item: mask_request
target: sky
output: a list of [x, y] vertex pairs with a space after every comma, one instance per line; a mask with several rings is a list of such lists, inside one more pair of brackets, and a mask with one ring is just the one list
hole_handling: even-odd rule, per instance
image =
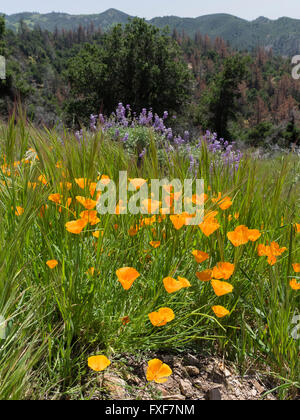
[[24, 11], [46, 13], [54, 11], [57, 12], [64, 12], [72, 14], [89, 14], [100, 13], [110, 8], [115, 8], [131, 15], [148, 18], [147, 19], [158, 16], [175, 15], [182, 17], [197, 17], [203, 15], [215, 13], [228, 13], [249, 20], [253, 20], [260, 16], [264, 16], [274, 20], [279, 17], [286, 16], [300, 19], [300, 0], [205, 0], [152, 0], [148, 1], [134, 0], [90, 0], [86, 2], [70, 0], [54, 0], [42, 2], [39, 0], [13, 0], [12, 2], [1, 0], [0, 9], [0, 13], [10, 14], [24, 12]]

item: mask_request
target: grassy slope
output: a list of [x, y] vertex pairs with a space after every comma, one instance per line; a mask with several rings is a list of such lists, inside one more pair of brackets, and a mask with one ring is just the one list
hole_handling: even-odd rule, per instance
[[[217, 215], [221, 228], [207, 239], [198, 228], [185, 227], [177, 232], [168, 218], [161, 223], [145, 226], [132, 238], [127, 230], [140, 222], [140, 216], [102, 216], [98, 227], [88, 226], [81, 235], [73, 235], [65, 230], [65, 224], [85, 209], [74, 198], [79, 195], [89, 196], [89, 191], [80, 190], [74, 179], [83, 177], [96, 181], [99, 174], [106, 174], [117, 181], [119, 170], [128, 170], [129, 177], [158, 178], [189, 178], [189, 161], [176, 154], [160, 163], [154, 146], [149, 152], [141, 169], [137, 168], [135, 158], [125, 154], [122, 147], [99, 135], [91, 136], [86, 144], [80, 146], [72, 135], [34, 130], [21, 122], [16, 126], [12, 123], [0, 128], [2, 164], [4, 154], [6, 164], [0, 172], [0, 237], [1, 243], [0, 268], [0, 312], [8, 320], [7, 339], [0, 344], [0, 398], [45, 398], [55, 391], [62, 395], [85, 379], [87, 356], [97, 353], [105, 354], [113, 361], [115, 353], [164, 349], [183, 350], [192, 347], [201, 349], [203, 345], [213, 353], [217, 352], [234, 362], [245, 372], [250, 365], [280, 377], [281, 397], [286, 397], [285, 391], [289, 390], [292, 396], [299, 385], [299, 344], [291, 336], [293, 316], [299, 306], [299, 293], [290, 289], [289, 282], [293, 276], [292, 263], [300, 262], [300, 234], [296, 235], [293, 223], [300, 222], [299, 205], [299, 162], [292, 156], [266, 161], [244, 160], [238, 173], [233, 175], [228, 167], [211, 166], [215, 160], [204, 148], [199, 152], [199, 176], [204, 178], [206, 187], [211, 186], [210, 198], [221, 192], [234, 198], [233, 207]], [[265, 257], [257, 257], [257, 243], [234, 248], [225, 235], [241, 223], [261, 230], [262, 236], [258, 242], [276, 241], [288, 248], [273, 267], [268, 265]], [[215, 266], [220, 260], [235, 263], [235, 274], [229, 281], [235, 286], [232, 294], [217, 299], [209, 283], [201, 283], [195, 276], [196, 271]], [[114, 272], [124, 266], [135, 267], [142, 274], [129, 291], [124, 292]], [[153, 328], [147, 314], [162, 307], [171, 307], [176, 316], [174, 321], [162, 328]], [[166, 293], [162, 280], [169, 275], [186, 277], [193, 286], [171, 295]], [[48, 200], [48, 195], [58, 192], [72, 198], [71, 213], [64, 207], [60, 213], [56, 205]], [[211, 305], [223, 305], [231, 311], [230, 316], [220, 320], [215, 319]], [[15, 161], [20, 161], [31, 146], [37, 151], [40, 160], [13, 165]], [[199, 267], [191, 253], [195, 248], [209, 253], [210, 259]], [[57, 259], [60, 264], [53, 271], [48, 268], [45, 261]], [[158, 239], [163, 242], [155, 251], [148, 242]], [[131, 321], [125, 328], [119, 319], [129, 315]], [[91, 234], [96, 229], [104, 232], [97, 241]], [[73, 184], [69, 192], [59, 184], [67, 181]], [[15, 216], [16, 206], [24, 207], [24, 215]], [[228, 220], [228, 215], [240, 213], [239, 220]], [[37, 180], [42, 173], [47, 180], [46, 186]], [[86, 274], [90, 267], [95, 267], [95, 275]], [[37, 183], [36, 189], [28, 188], [28, 182]], [[206, 208], [215, 209], [210, 199]]]

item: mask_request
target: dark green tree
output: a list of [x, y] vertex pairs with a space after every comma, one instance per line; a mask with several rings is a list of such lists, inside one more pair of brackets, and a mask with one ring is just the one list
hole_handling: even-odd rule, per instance
[[148, 24], [144, 20], [136, 18], [124, 27], [120, 25], [116, 26], [104, 37], [101, 45], [86, 45], [77, 56], [70, 60], [67, 72], [67, 78], [70, 83], [72, 100], [68, 102], [67, 107], [69, 114], [84, 116], [91, 112], [96, 112], [101, 109], [108, 113], [114, 110], [119, 101], [130, 104], [136, 111], [144, 107], [152, 107], [156, 113], [161, 113], [165, 110], [177, 111], [188, 98], [190, 89], [191, 73], [182, 57], [182, 53], [175, 41], [164, 32]]
[[228, 126], [228, 122], [236, 120], [239, 110], [239, 105], [238, 101], [241, 96], [239, 87], [242, 81], [246, 79], [247, 71], [248, 58], [236, 54], [225, 59], [222, 71], [215, 77], [215, 79], [203, 96], [200, 106], [199, 121], [205, 128], [216, 132], [220, 137], [229, 138]]

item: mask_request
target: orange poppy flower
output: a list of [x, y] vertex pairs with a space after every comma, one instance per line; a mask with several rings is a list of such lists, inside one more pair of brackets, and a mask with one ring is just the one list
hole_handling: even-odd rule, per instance
[[77, 220], [66, 223], [66, 225], [65, 225], [68, 232], [75, 234], [80, 234], [82, 231], [86, 226], [88, 222], [87, 221], [83, 219], [78, 219], [80, 220]]
[[145, 225], [145, 226], [149, 226], [153, 225], [156, 221], [156, 217], [155, 215], [150, 218], [143, 218], [140, 224], [141, 227]]
[[47, 183], [47, 180], [43, 174], [39, 176], [38, 179], [42, 184], [47, 185], [48, 181]]
[[111, 363], [107, 357], [102, 355], [98, 356], [94, 356], [89, 358], [88, 361], [88, 366], [93, 370], [97, 372], [100, 372], [106, 369]]
[[100, 220], [97, 216], [97, 211], [93, 210], [86, 210], [80, 214], [80, 217], [85, 220], [93, 226], [99, 223], [100, 221]]
[[197, 272], [196, 275], [199, 280], [205, 282], [209, 282], [213, 277], [213, 271], [209, 269], [202, 272]]
[[129, 179], [130, 184], [137, 190], [139, 190], [147, 181], [144, 179], [140, 178], [137, 178], [133, 179]]
[[220, 280], [221, 279], [228, 280], [232, 275], [234, 273], [235, 267], [233, 264], [224, 262], [219, 262], [216, 267], [213, 268], [213, 278], [216, 279]]
[[79, 203], [83, 205], [87, 210], [91, 210], [95, 208], [97, 204], [97, 202], [91, 199], [82, 197], [81, 196], [77, 196], [76, 199]]
[[167, 382], [169, 376], [173, 373], [170, 367], [169, 366], [158, 359], [154, 359], [148, 362], [148, 367], [146, 377], [147, 377], [147, 381], [151, 382], [154, 381], [159, 384], [161, 384]]
[[172, 223], [176, 230], [180, 230], [184, 225], [185, 227], [185, 217], [184, 217], [181, 215], [173, 215], [169, 217]]
[[15, 215], [18, 216], [20, 216], [24, 214], [24, 208], [23, 208], [19, 206], [17, 206], [15, 211]]
[[171, 294], [180, 290], [184, 288], [188, 288], [192, 286], [191, 285], [190, 283], [187, 279], [180, 277], [179, 276], [177, 281], [176, 279], [169, 277], [168, 277], [163, 280], [164, 286], [166, 290], [169, 294]]
[[161, 243], [160, 241], [151, 241], [150, 244], [154, 249], [158, 249], [156, 248], [160, 247]]
[[[68, 198], [65, 206], [67, 208], [69, 208], [72, 202], [72, 198]], [[60, 214], [62, 212], [62, 208], [60, 205], [59, 210]]]
[[294, 280], [291, 280], [290, 285], [293, 290], [298, 291], [300, 290], [300, 283], [298, 283], [296, 279], [292, 279]]
[[226, 282], [221, 281], [217, 280], [212, 280], [211, 283], [214, 290], [215, 294], [219, 297], [232, 293], [232, 292], [234, 289], [232, 285]]
[[36, 189], [37, 185], [37, 183], [34, 183], [28, 182], [28, 188], [30, 188], [34, 190]]
[[261, 243], [258, 247], [258, 255], [261, 256], [267, 256], [269, 265], [275, 265], [277, 261], [277, 257], [283, 254], [287, 249], [288, 248], [280, 248], [279, 244], [275, 242], [272, 242], [270, 246], [266, 246], [262, 244]]
[[296, 273], [300, 273], [300, 264], [298, 263], [294, 264], [293, 263], [293, 268]]
[[60, 185], [60, 189], [63, 191], [65, 188], [68, 192], [69, 191], [72, 189], [72, 183], [67, 182], [63, 183], [61, 181]]
[[197, 263], [200, 264], [204, 262], [209, 259], [209, 255], [206, 253], [198, 250], [194, 250], [192, 253]]
[[123, 317], [121, 319], [123, 327], [124, 326], [126, 326], [129, 322], [130, 324], [130, 317], [128, 316]]
[[175, 319], [175, 315], [172, 309], [168, 308], [162, 308], [157, 311], [159, 312], [153, 312], [148, 315], [151, 322], [153, 326], [159, 327], [164, 326]]
[[106, 175], [102, 175], [100, 181], [103, 185], [107, 186], [111, 181], [110, 177]]
[[125, 267], [116, 271], [116, 275], [117, 275], [119, 281], [122, 285], [125, 290], [129, 290], [132, 286], [134, 282], [141, 275], [134, 268], [126, 267]]
[[54, 269], [58, 264], [58, 261], [56, 260], [49, 260], [51, 261], [47, 261], [46, 265], [47, 263], [47, 265], [50, 269]]
[[296, 233], [300, 233], [300, 224], [297, 224], [295, 225]]
[[128, 231], [129, 236], [131, 236], [132, 237], [137, 235], [139, 231], [139, 227], [138, 226], [134, 227], [132, 226]]
[[204, 220], [199, 226], [203, 234], [207, 237], [211, 236], [214, 232], [220, 228], [220, 224], [219, 223], [215, 217], [218, 213], [216, 212], [212, 212], [205, 217]]
[[151, 199], [147, 199], [142, 201], [142, 205], [144, 209], [148, 214], [152, 214], [156, 212], [159, 209], [160, 203], [159, 201]]
[[222, 194], [220, 193], [219, 193], [217, 198], [213, 198], [212, 201], [212, 202], [217, 204], [221, 209], [221, 210], [225, 210], [224, 211], [230, 208], [232, 205], [233, 204], [230, 197], [226, 197], [222, 198]]
[[247, 228], [248, 227], [242, 225], [242, 226], [237, 227], [234, 232], [229, 232], [227, 235], [228, 238], [235, 247], [236, 247], [247, 244], [250, 241], [254, 242], [260, 238], [261, 234], [258, 230], [251, 230]]
[[92, 266], [87, 272], [86, 274], [91, 275], [89, 276], [94, 276], [95, 270], [94, 266], [93, 268]]
[[85, 188], [90, 182], [89, 180], [85, 178], [81, 178], [77, 179], [75, 177], [75, 181], [78, 186], [82, 189], [84, 190]]
[[49, 201], [51, 201], [57, 204], [60, 204], [61, 202], [61, 194], [57, 193], [55, 194], [53, 194], [48, 197]]
[[227, 309], [222, 306], [216, 306], [212, 307], [212, 309], [215, 314], [218, 318], [223, 318], [230, 314], [230, 313]]

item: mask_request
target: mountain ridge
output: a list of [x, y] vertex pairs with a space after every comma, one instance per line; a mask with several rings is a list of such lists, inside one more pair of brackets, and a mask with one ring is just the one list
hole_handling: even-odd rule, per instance
[[[262, 46], [269, 49], [272, 48], [275, 54], [288, 56], [300, 53], [300, 20], [287, 17], [282, 17], [274, 20], [261, 16], [256, 19], [251, 21], [226, 13], [213, 14], [203, 15], [195, 18], [174, 16], [165, 16], [155, 17], [146, 21], [151, 24], [161, 29], [168, 25], [171, 31], [176, 30], [180, 32], [184, 31], [189, 36], [194, 37], [198, 31], [203, 35], [207, 35], [213, 39], [220, 37], [227, 41], [235, 48], [242, 50], [246, 49], [250, 50], [258, 46]], [[35, 12], [24, 12], [5, 16], [7, 28], [17, 30], [20, 20], [23, 20], [32, 30], [36, 25], [46, 30], [53, 31], [57, 28], [60, 29], [71, 30], [81, 26], [86, 27], [92, 24], [96, 27], [101, 27], [103, 31], [107, 31], [111, 27], [116, 24], [126, 24], [130, 18], [135, 17], [113, 8], [111, 8], [99, 14], [74, 15], [61, 12], [52, 12], [43, 14]]]

